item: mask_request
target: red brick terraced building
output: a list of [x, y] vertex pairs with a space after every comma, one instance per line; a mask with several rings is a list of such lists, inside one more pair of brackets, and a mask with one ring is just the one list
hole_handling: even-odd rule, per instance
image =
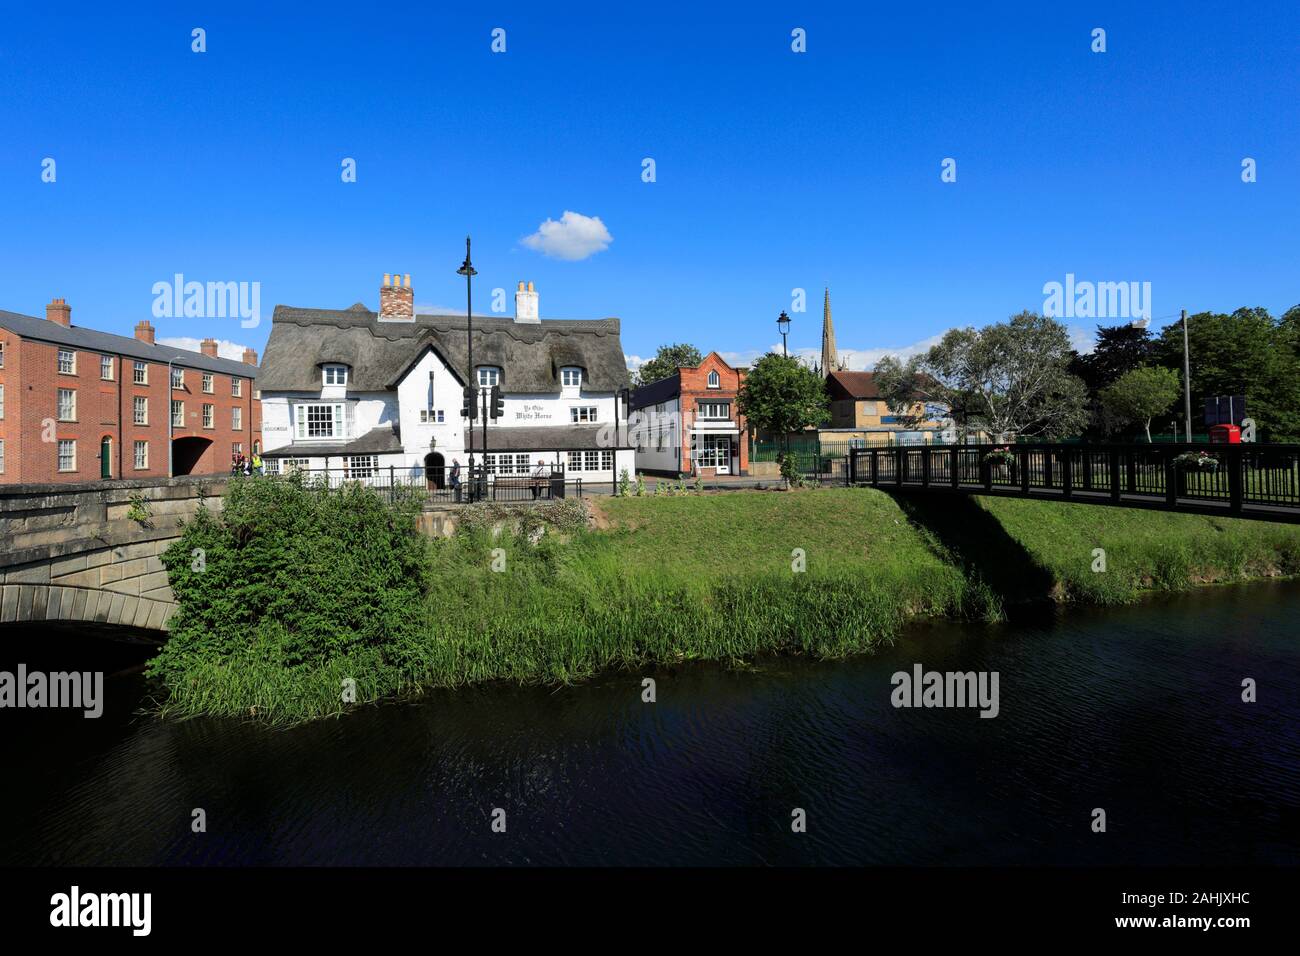
[[56, 298], [47, 306], [45, 319], [0, 310], [0, 484], [70, 482], [158, 477], [229, 472], [233, 453], [249, 455], [261, 449], [261, 411], [255, 383], [258, 372], [256, 352], [247, 348], [242, 362], [217, 357], [217, 341], [205, 338], [199, 353], [155, 343], [155, 330], [146, 319], [137, 324], [134, 339], [71, 325], [71, 306]]
[[731, 367], [715, 352], [710, 352], [697, 367], [679, 367], [672, 375], [633, 390], [630, 402], [629, 436], [636, 448], [636, 470], [653, 474], [713, 477], [720, 475], [745, 475], [749, 474], [748, 425], [736, 406], [736, 397], [747, 371]]

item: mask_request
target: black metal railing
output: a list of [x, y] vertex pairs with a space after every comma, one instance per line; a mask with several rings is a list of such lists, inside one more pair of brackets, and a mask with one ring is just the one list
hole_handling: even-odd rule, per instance
[[1102, 445], [1027, 443], [1004, 446], [983, 445], [903, 446], [851, 450], [846, 484], [1041, 497], [1242, 516], [1278, 521], [1300, 521], [1300, 445], [1204, 444], [1132, 444]]
[[454, 473], [452, 467], [411, 467], [384, 466], [371, 468], [335, 468], [321, 469], [286, 467], [271, 477], [283, 477], [295, 473], [307, 481], [322, 483], [331, 489], [350, 484], [360, 485], [395, 500], [399, 492], [415, 494], [427, 502], [461, 504], [488, 501], [508, 503], [555, 500], [583, 496], [583, 479], [567, 477], [563, 467], [548, 466], [544, 473], [498, 473], [477, 468], [472, 476], [467, 466]]

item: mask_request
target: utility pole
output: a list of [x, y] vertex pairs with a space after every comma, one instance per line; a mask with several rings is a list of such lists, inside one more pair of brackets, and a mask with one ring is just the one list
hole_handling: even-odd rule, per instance
[[[471, 282], [472, 276], [477, 274], [472, 265], [470, 252], [471, 246], [471, 239], [467, 235], [466, 242], [466, 257], [461, 267], [457, 270], [457, 274], [465, 276], [467, 285], [467, 358], [469, 383], [477, 389], [477, 381], [473, 361], [472, 338], [472, 293]], [[472, 500], [475, 480], [474, 457], [472, 446], [473, 421], [471, 417], [467, 422], [468, 426], [466, 433], [470, 438], [469, 447], [469, 474]]]
[[1185, 394], [1185, 424], [1186, 436], [1188, 443], [1192, 441], [1191, 423], [1192, 419], [1192, 412], [1190, 380], [1189, 339], [1188, 335], [1187, 312], [1183, 309], [1181, 315], [1184, 343], [1184, 372]]

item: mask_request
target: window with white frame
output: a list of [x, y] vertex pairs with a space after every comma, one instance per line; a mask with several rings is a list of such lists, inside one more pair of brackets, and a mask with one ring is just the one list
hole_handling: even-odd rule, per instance
[[323, 366], [323, 384], [328, 386], [331, 385], [343, 386], [347, 384], [347, 366], [339, 364], [331, 364]]
[[494, 454], [485, 454], [482, 459], [482, 466], [485, 474], [495, 474], [497, 456]]
[[114, 365], [112, 356], [105, 355], [101, 355], [100, 359], [101, 371], [101, 379], [111, 381], [114, 377]]
[[133, 383], [140, 385], [147, 384], [147, 363], [140, 361], [133, 361]]
[[570, 407], [571, 423], [596, 422], [598, 419], [598, 410], [597, 406], [584, 406], [580, 407]]
[[211, 404], [204, 404], [202, 407], [203, 427], [206, 429], [214, 428], [215, 424], [214, 418], [215, 406]]
[[76, 367], [75, 356], [75, 352], [72, 350], [59, 349], [57, 354], [58, 372], [64, 374], [75, 374]]
[[62, 389], [58, 390], [57, 400], [58, 421], [72, 422], [76, 420], [76, 391], [72, 389]]
[[707, 388], [720, 388], [720, 378], [719, 373], [715, 370], [711, 370], [708, 375], [707, 380]]
[[265, 469], [268, 474], [277, 474], [282, 473], [287, 474], [308, 470], [310, 460], [306, 458], [286, 458], [282, 460], [270, 459], [265, 459]]
[[566, 367], [561, 370], [562, 384], [565, 387], [579, 387], [582, 383], [582, 369], [577, 367]]
[[243, 379], [238, 377], [232, 377], [231, 381], [232, 389], [231, 396], [238, 397], [242, 397], [242, 385]]
[[4, 440], [0, 439], [0, 474], [4, 474], [4, 468], [5, 462], [4, 453], [5, 445]]
[[184, 401], [171, 400], [171, 414], [173, 427], [184, 427], [185, 423]]
[[173, 366], [171, 369], [171, 387], [174, 389], [182, 389], [184, 386], [184, 371], [182, 368]]
[[133, 423], [136, 425], [148, 425], [148, 397], [140, 396], [133, 397]]
[[76, 440], [59, 440], [57, 444], [57, 467], [60, 472], [70, 472], [76, 470]]
[[304, 404], [294, 405], [295, 427], [295, 437], [299, 439], [324, 439], [345, 437], [345, 406], [341, 403]]
[[242, 442], [232, 443], [232, 457], [236, 457], [243, 454]]
[[148, 441], [136, 440], [134, 443], [134, 467], [138, 470], [148, 469]]
[[0, 341], [0, 369], [4, 368], [4, 343]]
[[701, 420], [730, 420], [730, 402], [701, 402], [698, 406], [697, 418]]
[[586, 471], [596, 471], [600, 469], [600, 452], [595, 450], [588, 450], [584, 452], [584, 466]]
[[4, 403], [5, 393], [4, 384], [0, 382], [0, 420], [3, 420], [5, 416], [4, 408], [5, 402]]
[[232, 430], [242, 430], [242, 408], [238, 407], [234, 407], [232, 410]]
[[478, 376], [478, 383], [481, 388], [486, 388], [499, 385], [500, 379], [500, 368], [483, 366], [478, 368], [477, 372]]
[[212, 373], [203, 373], [202, 378], [202, 391], [210, 394], [214, 392], [214, 377]]
[[441, 409], [434, 410], [428, 409], [422, 409], [420, 412], [420, 422], [427, 424], [442, 424], [445, 420], [445, 412]]
[[344, 477], [348, 479], [368, 479], [374, 477], [378, 471], [378, 456], [370, 455], [344, 457]]

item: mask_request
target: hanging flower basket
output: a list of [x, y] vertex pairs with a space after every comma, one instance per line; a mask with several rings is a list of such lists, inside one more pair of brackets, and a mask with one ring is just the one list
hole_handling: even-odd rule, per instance
[[1180, 454], [1173, 459], [1176, 468], [1185, 472], [1215, 472], [1219, 467], [1220, 463], [1217, 457], [1205, 452], [1194, 451]]
[[998, 447], [984, 454], [982, 460], [991, 466], [1004, 466], [1009, 467], [1015, 464], [1017, 460], [1016, 454], [1007, 447]]

